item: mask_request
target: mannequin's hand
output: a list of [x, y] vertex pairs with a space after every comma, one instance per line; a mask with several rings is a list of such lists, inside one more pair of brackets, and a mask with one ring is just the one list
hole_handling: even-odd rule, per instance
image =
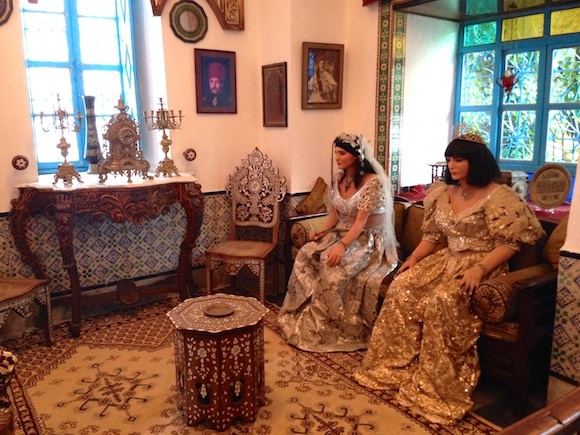
[[458, 276], [460, 286], [468, 290], [470, 294], [478, 287], [482, 280], [484, 276], [484, 272], [479, 266], [474, 266], [464, 271], [464, 273]]
[[344, 256], [346, 250], [345, 246], [341, 243], [337, 243], [329, 252], [327, 264], [330, 267], [336, 267], [340, 265]]

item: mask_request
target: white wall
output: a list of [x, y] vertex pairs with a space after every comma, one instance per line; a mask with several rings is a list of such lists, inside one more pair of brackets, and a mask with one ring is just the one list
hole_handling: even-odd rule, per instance
[[[177, 0], [168, 0], [160, 17], [154, 17], [148, 0], [134, 0], [136, 14], [146, 17], [137, 42], [140, 92], [150, 95], [142, 100], [141, 110], [157, 109], [158, 97], [163, 97], [170, 109], [183, 111], [185, 117], [181, 129], [171, 132], [173, 158], [181, 172], [195, 173], [200, 180], [204, 192], [224, 190], [227, 175], [253, 147], [257, 146], [274, 160], [288, 180], [287, 185], [290, 193], [309, 191], [320, 174], [327, 180], [330, 172], [331, 145], [335, 136], [345, 130], [363, 134], [374, 142], [374, 100], [376, 84], [376, 64], [378, 20], [378, 4], [362, 7], [360, 0], [276, 0], [244, 2], [245, 31], [223, 30], [208, 4], [200, 3], [208, 18], [208, 32], [197, 44], [183, 42], [174, 35], [169, 24], [170, 10]], [[9, 211], [11, 198], [18, 196], [14, 184], [37, 180], [24, 62], [18, 5], [15, 1], [15, 9], [9, 21], [0, 27], [0, 49], [4, 55], [0, 67], [0, 96], [0, 152], [1, 162], [0, 212]], [[345, 44], [345, 62], [343, 108], [339, 110], [301, 110], [302, 41]], [[238, 114], [196, 114], [195, 102], [194, 48], [231, 51], [236, 52]], [[262, 124], [261, 65], [284, 61], [288, 63], [289, 124], [287, 128], [264, 128]], [[143, 143], [146, 157], [155, 169], [160, 156], [159, 135], [142, 129]], [[32, 163], [26, 171], [16, 171], [10, 164], [16, 154], [24, 154]], [[191, 164], [181, 154], [190, 147], [197, 151], [197, 159]]]
[[[9, 210], [11, 198], [17, 197], [17, 191], [13, 186], [20, 183], [36, 181], [37, 173], [33, 138], [24, 62], [24, 48], [21, 42], [20, 15], [18, 8], [18, 2], [14, 2], [14, 10], [9, 20], [0, 27], [0, 50], [2, 57], [0, 64], [0, 212], [4, 212]], [[11, 162], [15, 155], [23, 155], [29, 159], [30, 164], [27, 170], [19, 171], [14, 169]]]
[[[565, 242], [562, 248], [562, 250], [573, 253], [580, 254], [580, 231], [578, 230], [580, 223], [580, 181], [577, 175], [574, 182], [573, 195], [571, 201], [570, 212]], [[580, 157], [576, 166], [580, 165]]]
[[428, 163], [444, 161], [444, 151], [452, 136], [453, 122], [453, 98], [456, 74], [457, 33], [458, 25], [453, 22], [408, 14], [407, 19], [403, 120], [401, 146], [401, 186], [411, 186], [431, 183], [431, 171]]

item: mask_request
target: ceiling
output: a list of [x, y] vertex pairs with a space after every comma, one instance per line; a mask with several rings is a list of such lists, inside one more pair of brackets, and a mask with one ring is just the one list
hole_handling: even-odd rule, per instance
[[[408, 0], [393, 5], [393, 9], [398, 12], [404, 12], [436, 18], [459, 22], [463, 21], [468, 18], [473, 18], [473, 16], [468, 17], [462, 10], [465, 6], [460, 4], [466, 2], [459, 0]], [[558, 0], [556, 9], [570, 5], [580, 4], [579, 0]], [[542, 9], [545, 6], [543, 1], [533, 7], [526, 7], [525, 10], [530, 11], [536, 8]], [[507, 14], [500, 8], [499, 12], [495, 14], [490, 14], [489, 17]]]
[[409, 1], [398, 5], [394, 5], [393, 9], [399, 12], [406, 12], [430, 17], [443, 19], [460, 22], [461, 21], [462, 15], [460, 9], [460, 0], [429, 0], [425, 1]]

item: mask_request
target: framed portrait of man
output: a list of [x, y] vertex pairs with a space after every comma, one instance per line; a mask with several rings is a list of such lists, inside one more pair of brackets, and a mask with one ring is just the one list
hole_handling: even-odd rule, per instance
[[215, 50], [195, 49], [194, 52], [195, 63], [196, 97], [196, 105], [197, 113], [237, 113], [236, 80], [236, 63], [235, 52]]
[[342, 106], [342, 91], [343, 75], [344, 53], [344, 45], [340, 44], [331, 44], [303, 42], [302, 89], [302, 109], [340, 109]]

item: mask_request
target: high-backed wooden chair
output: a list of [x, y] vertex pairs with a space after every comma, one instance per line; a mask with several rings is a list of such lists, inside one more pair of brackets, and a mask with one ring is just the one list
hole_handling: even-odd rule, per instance
[[[242, 160], [242, 165], [228, 177], [226, 191], [231, 200], [231, 212], [229, 240], [214, 247], [209, 248], [206, 252], [206, 289], [210, 295], [213, 291], [213, 271], [223, 263], [232, 280], [232, 284], [235, 288], [235, 277], [245, 265], [259, 280], [259, 299], [263, 304], [265, 300], [266, 274], [267, 263], [271, 265], [273, 284], [277, 290], [278, 278], [277, 250], [280, 215], [279, 205], [286, 193], [285, 178], [279, 176], [279, 171], [259, 149], [256, 148]], [[248, 236], [255, 237], [260, 233], [269, 232], [271, 237], [264, 241], [248, 239]]]

